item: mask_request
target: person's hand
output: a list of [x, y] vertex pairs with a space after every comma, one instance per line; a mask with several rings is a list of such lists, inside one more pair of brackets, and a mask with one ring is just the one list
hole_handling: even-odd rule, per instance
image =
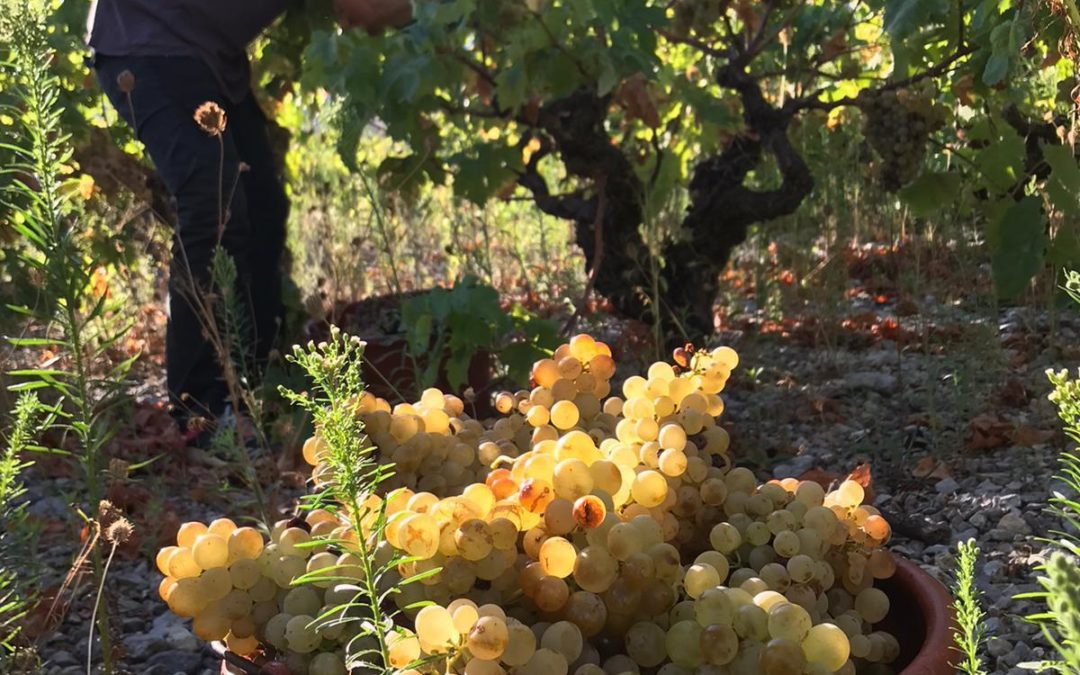
[[372, 36], [380, 34], [388, 27], [400, 27], [412, 19], [412, 8], [410, 0], [334, 0], [335, 11], [339, 25], [346, 29], [355, 28], [363, 28]]

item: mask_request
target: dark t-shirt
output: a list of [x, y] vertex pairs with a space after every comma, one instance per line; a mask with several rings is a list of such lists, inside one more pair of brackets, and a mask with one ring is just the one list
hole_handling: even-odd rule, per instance
[[229, 98], [238, 102], [248, 93], [250, 85], [250, 69], [246, 53], [247, 45], [285, 9], [286, 0], [95, 0], [88, 23], [88, 44], [98, 54], [113, 56], [197, 56], [211, 68]]

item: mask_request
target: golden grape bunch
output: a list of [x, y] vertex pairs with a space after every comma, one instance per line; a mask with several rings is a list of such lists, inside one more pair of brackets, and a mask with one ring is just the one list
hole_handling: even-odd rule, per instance
[[[884, 547], [891, 529], [873, 506], [863, 505], [863, 487], [849, 479], [829, 493], [817, 483], [790, 479], [758, 484], [751, 470], [731, 466], [728, 434], [716, 423], [724, 408], [720, 395], [739, 359], [733, 349], [677, 350], [676, 365], [655, 362], [643, 376], [628, 376], [613, 395], [614, 362], [609, 347], [582, 334], [534, 365], [531, 389], [498, 393], [493, 401], [500, 416], [483, 422], [469, 418], [460, 399], [429, 388], [417, 402], [394, 405], [365, 393], [356, 402], [356, 411], [383, 460], [396, 463], [397, 473], [378, 494], [368, 494], [359, 514], [310, 511], [304, 519], [277, 522], [265, 547], [261, 538], [232, 555], [230, 530], [225, 558], [196, 555], [205, 525], [185, 524], [177, 543], [159, 555], [163, 595], [173, 612], [193, 618], [199, 638], [224, 641], [241, 655], [261, 650], [289, 663], [292, 672], [322, 675], [345, 673], [350, 654], [379, 646], [369, 637], [358, 638], [355, 623], [316, 621], [359, 592], [356, 546], [367, 545], [379, 561], [407, 555], [383, 582], [400, 611], [395, 629], [384, 636], [390, 666], [406, 675], [453, 672], [468, 675], [620, 675], [628, 673], [751, 675], [881, 672], [900, 652], [896, 638], [873, 627], [889, 612], [889, 598], [872, 584], [893, 574], [894, 560]], [[316, 484], [333, 480], [326, 446], [317, 433], [303, 448]], [[293, 584], [303, 574], [315, 575], [314, 583]]]

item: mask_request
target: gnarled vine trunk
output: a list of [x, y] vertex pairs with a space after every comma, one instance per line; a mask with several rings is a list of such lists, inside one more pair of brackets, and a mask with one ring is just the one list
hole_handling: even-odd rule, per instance
[[[536, 155], [520, 182], [531, 191], [538, 206], [546, 213], [575, 221], [577, 242], [586, 255], [590, 272], [596, 264], [595, 287], [625, 317], [648, 319], [652, 311], [659, 311], [670, 344], [707, 337], [714, 331], [713, 307], [718, 291], [719, 277], [734, 248], [745, 240], [750, 225], [793, 213], [813, 188], [811, 172], [786, 135], [793, 110], [777, 108], [766, 101], [757, 83], [739, 70], [729, 66], [720, 72], [719, 83], [736, 91], [742, 99], [746, 129], [720, 153], [697, 163], [690, 185], [690, 203], [683, 221], [684, 237], [667, 243], [660, 254], [665, 262], [658, 272], [663, 306], [652, 309], [650, 293], [653, 283], [648, 248], [642, 236], [644, 185], [627, 157], [613, 144], [604, 126], [609, 100], [584, 90], [542, 108], [537, 124], [550, 138], [544, 152], [557, 151], [569, 173], [604, 191], [603, 210], [599, 194], [552, 195], [535, 167], [541, 154]], [[745, 186], [746, 176], [761, 163], [764, 152], [772, 155], [783, 179], [779, 188], [758, 191]], [[599, 220], [603, 229], [599, 237], [594, 229]]]

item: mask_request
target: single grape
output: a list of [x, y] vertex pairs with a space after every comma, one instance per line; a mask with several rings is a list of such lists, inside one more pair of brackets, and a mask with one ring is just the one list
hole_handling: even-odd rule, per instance
[[518, 675], [568, 675], [568, 665], [562, 654], [549, 649], [542, 648], [535, 651], [527, 663], [519, 667], [516, 671]]
[[285, 640], [290, 650], [303, 654], [310, 653], [317, 648], [322, 639], [317, 633], [313, 625], [314, 617], [307, 615], [297, 615], [289, 619], [285, 628]]
[[772, 638], [781, 638], [800, 644], [809, 631], [812, 625], [812, 620], [806, 609], [799, 605], [786, 602], [774, 604], [768, 611], [768, 630]]
[[308, 665], [308, 675], [345, 675], [347, 671], [342, 655], [336, 652], [322, 652], [313, 656]]
[[839, 670], [848, 660], [850, 653], [850, 644], [847, 637], [841, 629], [830, 623], [822, 623], [812, 627], [802, 642], [802, 649], [807, 661], [825, 666], [828, 670], [833, 671]]
[[414, 622], [417, 636], [423, 651], [429, 654], [443, 653], [450, 650], [458, 640], [459, 634], [451, 614], [446, 608], [435, 605], [431, 605], [421, 609], [417, 615]]
[[731, 663], [737, 655], [739, 650], [739, 637], [731, 626], [720, 624], [712, 624], [703, 628], [699, 637], [700, 651], [705, 662], [711, 665], [718, 666]]
[[627, 632], [624, 639], [627, 654], [639, 665], [650, 668], [660, 665], [667, 657], [666, 633], [662, 628], [654, 623], [646, 621], [641, 621], [633, 625]]
[[806, 660], [802, 648], [798, 642], [782, 638], [774, 638], [767, 643], [761, 653], [759, 662], [762, 675], [788, 675], [792, 673], [802, 673], [806, 665]]
[[700, 638], [703, 628], [695, 621], [686, 620], [675, 623], [667, 632], [665, 642], [668, 654], [674, 663], [685, 668], [695, 668], [703, 662], [703, 658], [700, 645]]
[[686, 571], [684, 579], [684, 587], [688, 595], [692, 598], [699, 598], [706, 590], [720, 585], [721, 580], [717, 570], [710, 565], [706, 564], [693, 564]]
[[735, 605], [724, 587], [714, 587], [705, 590], [694, 605], [694, 617], [702, 627], [713, 625], [730, 625], [734, 619]]
[[199, 536], [208, 532], [208, 527], [200, 522], [193, 521], [183, 523], [178, 530], [177, 535], [177, 545], [181, 548], [191, 548]]
[[421, 650], [419, 641], [414, 634], [405, 630], [399, 630], [390, 633], [386, 639], [389, 660], [392, 667], [400, 669], [419, 659], [421, 655]]
[[531, 658], [537, 647], [537, 640], [532, 630], [523, 623], [512, 619], [507, 621], [508, 641], [506, 647], [499, 659], [507, 665], [513, 667], [524, 665]]
[[583, 636], [578, 626], [568, 621], [560, 621], [552, 624], [544, 633], [540, 642], [541, 648], [554, 651], [562, 655], [568, 663], [575, 661], [581, 655], [583, 644]]
[[498, 659], [505, 649], [509, 641], [509, 637], [505, 619], [495, 616], [481, 616], [468, 635], [466, 644], [470, 652], [476, 657], [491, 660]]
[[888, 613], [890, 605], [888, 596], [879, 589], [871, 587], [860, 591], [855, 598], [854, 607], [863, 620], [872, 624], [882, 621]]

